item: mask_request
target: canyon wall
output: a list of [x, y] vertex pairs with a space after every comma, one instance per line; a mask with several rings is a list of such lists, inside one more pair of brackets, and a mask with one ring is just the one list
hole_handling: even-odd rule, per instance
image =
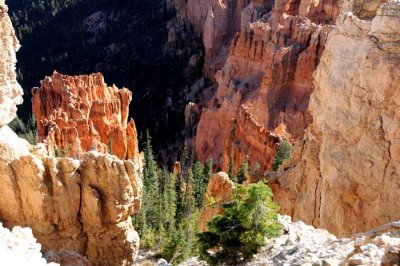
[[213, 98], [205, 103], [197, 129], [195, 144], [196, 153], [201, 161], [211, 157], [222, 170], [227, 170], [229, 162], [233, 161], [236, 168], [242, 164], [246, 156], [249, 156], [251, 167], [261, 167], [262, 174], [270, 169], [277, 145], [282, 138], [302, 139], [305, 128], [311, 123], [312, 119], [308, 111], [309, 98], [313, 90], [312, 75], [318, 64], [324, 49], [327, 36], [338, 13], [338, 1], [322, 2], [317, 5], [304, 1], [276, 1], [271, 12], [265, 14], [254, 23], [247, 14], [254, 12], [254, 1], [242, 11], [242, 30], [236, 34], [231, 44], [228, 57], [223, 68], [216, 75], [218, 88]]
[[[132, 265], [139, 248], [139, 238], [131, 223], [131, 215], [139, 211], [142, 182], [139, 176], [140, 161], [134, 160], [123, 161], [114, 156], [93, 151], [81, 154], [81, 160], [70, 158], [54, 158], [43, 143], [34, 147], [20, 138], [6, 125], [15, 118], [16, 105], [21, 103], [22, 91], [16, 80], [15, 69], [15, 53], [19, 46], [10, 21], [4, 1], [0, 0], [0, 180], [0, 220], [5, 227], [26, 226], [32, 228], [34, 235], [42, 245], [42, 251], [53, 251], [49, 256], [60, 250], [73, 250], [87, 257], [93, 265]], [[67, 125], [79, 132], [87, 125], [87, 117], [92, 118], [91, 114], [101, 115], [108, 111], [102, 126], [96, 129], [107, 131], [112, 125], [106, 122], [115, 122], [118, 128], [125, 121], [121, 130], [123, 135], [126, 129], [127, 107], [132, 94], [125, 90], [119, 91], [115, 88], [105, 88], [101, 75], [89, 76], [85, 78], [76, 79], [55, 74], [54, 79], [58, 86], [53, 86], [48, 80], [43, 82], [43, 91], [49, 90], [48, 94], [37, 91], [36, 106], [39, 121], [43, 121], [44, 115], [49, 115], [50, 119], [48, 123], [56, 122], [51, 129], [64, 129], [66, 121], [72, 123]], [[39, 135], [43, 140], [47, 133], [45, 128], [39, 123]], [[62, 141], [69, 141], [67, 131], [59, 136]], [[131, 138], [133, 150], [137, 151], [137, 138]], [[92, 91], [84, 91], [88, 83], [97, 88]], [[126, 144], [123, 153], [117, 154], [126, 157]], [[92, 121], [93, 125], [101, 125], [99, 121]], [[57, 105], [64, 108], [60, 110]], [[80, 135], [81, 138], [88, 135]]]
[[239, 0], [235, 1], [227, 0], [191, 0], [185, 1], [179, 0], [175, 0], [174, 4], [178, 14], [178, 17], [191, 23], [198, 35], [202, 36], [205, 52], [205, 57], [204, 74], [213, 81], [216, 71], [222, 68], [229, 52], [229, 47], [232, 39], [245, 23], [244, 21], [249, 22], [256, 20], [263, 14], [271, 9], [273, 1], [257, 0]]
[[329, 35], [324, 53], [314, 76], [315, 90], [311, 96], [310, 107], [313, 118], [313, 122], [308, 129], [303, 143], [299, 143], [293, 159], [285, 166], [286, 171], [279, 173], [272, 185], [275, 197], [284, 212], [297, 219], [316, 226], [325, 228], [338, 235], [346, 235], [368, 229], [381, 224], [400, 219], [400, 199], [398, 191], [400, 184], [400, 111], [400, 45], [400, 2], [390, 1], [381, 5], [366, 5], [359, 10], [359, 3], [355, 2], [354, 13], [344, 13], [337, 19], [336, 27]]
[[[291, 161], [285, 163], [279, 173], [269, 173], [270, 184], [283, 213], [291, 215], [294, 219], [325, 228], [338, 235], [347, 235], [369, 229], [381, 224], [399, 219], [400, 205], [396, 190], [399, 186], [398, 138], [400, 133], [398, 109], [399, 69], [399, 44], [400, 18], [398, 1], [341, 1], [298, 1], [276, 1], [271, 11], [255, 17], [247, 15], [254, 9], [255, 0], [241, 11], [241, 27], [232, 40], [227, 58], [222, 69], [216, 72], [217, 89], [213, 97], [200, 105], [202, 111], [195, 138], [195, 147], [198, 158], [202, 161], [212, 158], [219, 169], [227, 171], [231, 163], [237, 169], [248, 156], [251, 169], [256, 169], [262, 176], [271, 171], [271, 165], [278, 143], [283, 139], [289, 139], [295, 144]], [[208, 38], [203, 35], [205, 44]]]
[[133, 159], [138, 160], [137, 135], [135, 124], [132, 119], [127, 124], [130, 103], [132, 99], [132, 92], [125, 88], [119, 89], [114, 85], [110, 87], [105, 84], [103, 75], [99, 73], [72, 77], [54, 72], [52, 76], [41, 81], [41, 87], [32, 89], [32, 104], [33, 112], [36, 116], [39, 142], [47, 142], [50, 154], [61, 153], [66, 156], [78, 158], [86, 151], [94, 150], [104, 153], [113, 153], [121, 159]]

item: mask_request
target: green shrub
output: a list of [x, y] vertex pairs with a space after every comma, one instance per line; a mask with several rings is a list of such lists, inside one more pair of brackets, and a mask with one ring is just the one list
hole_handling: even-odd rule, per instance
[[280, 143], [276, 152], [273, 164], [273, 171], [277, 171], [284, 161], [290, 159], [292, 148], [292, 147], [289, 141], [285, 139]]
[[272, 192], [270, 188], [262, 182], [248, 185], [250, 186], [237, 185], [230, 202], [224, 205], [224, 214], [216, 216], [208, 223], [209, 232], [206, 232], [198, 234], [198, 240], [200, 257], [212, 264], [220, 264], [223, 262], [230, 264], [234, 264], [249, 258], [254, 254], [258, 252], [265, 243], [266, 238], [275, 237], [279, 235], [282, 231], [281, 226], [277, 220], [277, 214], [279, 207], [272, 200]]

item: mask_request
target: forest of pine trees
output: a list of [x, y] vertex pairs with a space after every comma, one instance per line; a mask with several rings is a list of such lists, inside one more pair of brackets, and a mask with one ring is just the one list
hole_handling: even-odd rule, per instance
[[212, 175], [212, 168], [213, 164], [210, 160], [204, 165], [199, 162], [192, 162], [189, 150], [185, 148], [180, 159], [181, 172], [174, 175], [166, 170], [158, 167], [153, 154], [150, 135], [147, 133], [144, 148], [144, 153], [145, 165], [143, 171], [143, 177], [144, 189], [142, 197], [142, 209], [140, 213], [132, 217], [133, 223], [141, 238], [141, 247], [147, 249], [157, 252], [159, 256], [174, 264], [178, 263], [197, 254], [196, 236], [198, 232], [197, 228], [200, 210], [204, 203], [205, 194], [208, 182]]
[[[188, 149], [184, 147], [180, 161], [180, 171], [171, 174], [166, 168], [161, 169], [157, 164], [154, 158], [150, 135], [147, 131], [144, 147], [144, 156], [143, 183], [142, 208], [140, 213], [132, 217], [133, 223], [141, 238], [141, 248], [156, 252], [156, 257], [163, 258], [175, 265], [191, 257], [199, 256], [211, 264], [217, 264], [224, 261], [236, 262], [241, 259], [248, 259], [264, 245], [266, 237], [274, 237], [280, 234], [281, 228], [277, 220], [277, 214], [279, 207], [272, 200], [272, 192], [265, 180], [256, 184], [244, 184], [249, 172], [258, 172], [257, 167], [249, 168], [249, 159], [247, 155], [242, 165], [235, 174], [231, 165], [229, 177], [237, 184], [232, 196], [232, 200], [224, 205], [224, 214], [216, 216], [208, 224], [212, 231], [201, 233], [197, 230], [200, 211], [204, 204], [205, 195], [208, 183], [212, 175], [213, 162], [210, 160], [204, 165], [199, 162], [194, 162]], [[212, 249], [220, 244], [220, 250], [213, 256], [208, 253], [208, 249]]]

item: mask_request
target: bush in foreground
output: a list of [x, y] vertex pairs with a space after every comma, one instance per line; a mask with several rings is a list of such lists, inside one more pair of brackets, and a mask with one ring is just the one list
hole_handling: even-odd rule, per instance
[[272, 192], [270, 188], [262, 182], [246, 186], [238, 185], [233, 193], [231, 201], [224, 205], [224, 213], [215, 217], [208, 223], [209, 231], [198, 234], [198, 238], [200, 257], [213, 265], [223, 263], [234, 264], [240, 262], [241, 260], [251, 258], [253, 254], [257, 253], [264, 244], [267, 238], [279, 236], [282, 230], [277, 217], [279, 207], [272, 200]]

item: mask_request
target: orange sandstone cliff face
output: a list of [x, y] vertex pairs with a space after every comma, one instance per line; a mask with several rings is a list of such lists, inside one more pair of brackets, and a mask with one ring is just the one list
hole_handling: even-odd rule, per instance
[[[22, 91], [15, 78], [15, 55], [18, 45], [4, 1], [0, 0], [0, 156], [0, 221], [5, 227], [22, 226], [31, 227], [34, 235], [42, 245], [42, 251], [49, 251], [53, 254], [58, 251], [72, 250], [86, 256], [92, 265], [132, 265], [139, 248], [139, 236], [132, 226], [130, 216], [140, 210], [140, 199], [142, 191], [142, 182], [138, 174], [140, 162], [135, 160], [123, 161], [114, 156], [93, 151], [81, 154], [81, 160], [69, 158], [55, 158], [48, 154], [47, 150], [43, 144], [34, 147], [18, 137], [7, 125], [15, 117], [16, 105], [21, 103]], [[58, 83], [54, 87], [44, 81], [43, 85], [49, 94], [41, 94], [43, 98], [36, 99], [36, 108], [39, 118], [49, 110], [57, 109], [59, 113], [52, 113], [54, 119], [47, 122], [56, 122], [54, 128], [64, 130], [67, 126], [61, 122], [74, 121], [67, 127], [75, 127], [78, 133], [86, 123], [84, 114], [91, 116], [88, 111], [93, 115], [108, 112], [103, 126], [96, 130], [115, 128], [105, 123], [118, 121], [122, 129], [126, 131], [126, 126], [121, 126], [126, 119], [127, 113], [125, 109], [130, 99], [130, 94], [123, 91], [119, 92], [116, 88], [106, 88], [100, 75], [91, 76], [81, 79], [75, 79], [55, 74], [53, 81]], [[96, 102], [87, 100], [91, 92], [96, 95]], [[41, 138], [44, 139], [44, 124], [39, 124]], [[131, 144], [137, 151], [137, 139], [133, 138]], [[59, 138], [63, 141], [70, 141], [70, 138]], [[93, 125], [99, 125], [97, 121], [93, 121]], [[79, 96], [87, 101], [78, 100]], [[59, 131], [66, 134], [70, 131]], [[57, 104], [64, 109], [58, 109]], [[93, 87], [87, 88], [88, 83]]]
[[213, 98], [203, 104], [195, 141], [196, 154], [201, 161], [212, 157], [219, 168], [226, 171], [231, 161], [237, 168], [248, 154], [251, 168], [261, 168], [262, 174], [270, 171], [277, 144], [283, 137], [290, 138], [295, 144], [292, 160], [284, 164], [280, 173], [270, 175], [270, 184], [283, 213], [291, 215], [294, 219], [325, 228], [338, 235], [347, 235], [369, 229], [381, 224], [399, 219], [400, 207], [398, 193], [400, 171], [397, 153], [400, 149], [397, 142], [399, 131], [398, 101], [399, 77], [399, 1], [357, 1], [343, 1], [339, 10], [339, 1], [276, 1], [271, 12], [264, 13], [256, 19], [246, 20], [256, 1], [251, 2], [242, 12], [241, 31], [235, 35], [230, 45], [229, 53], [222, 69], [216, 73], [217, 90]]
[[133, 120], [127, 123], [130, 103], [132, 99], [132, 92], [124, 88], [119, 90], [116, 86], [108, 87], [105, 83], [103, 77], [100, 73], [73, 77], [60, 74], [56, 72], [50, 77], [46, 77], [41, 83], [41, 87], [32, 89], [33, 99], [33, 111], [36, 115], [37, 121], [39, 142], [46, 141], [49, 147], [49, 152], [53, 155], [55, 150], [71, 157], [78, 158], [86, 151], [94, 150], [104, 153], [113, 153], [121, 159], [138, 159], [137, 137], [136, 128]]
[[304, 130], [312, 121], [308, 108], [309, 99], [313, 90], [312, 75], [318, 64], [324, 49], [327, 36], [338, 13], [337, 1], [323, 1], [318, 4], [305, 1], [276, 1], [271, 12], [265, 14], [253, 23], [254, 14], [258, 14], [255, 8], [261, 1], [252, 1], [242, 12], [242, 30], [236, 34], [231, 43], [228, 57], [223, 68], [216, 75], [218, 88], [213, 98], [205, 103], [197, 130], [195, 141], [196, 153], [201, 161], [212, 158], [222, 170], [227, 170], [230, 160], [237, 168], [248, 154], [251, 167], [258, 167], [263, 172], [270, 170], [277, 144], [283, 136], [276, 128], [284, 129], [294, 139], [302, 139]]
[[227, 203], [230, 199], [232, 194], [235, 187], [234, 183], [232, 182], [227, 174], [223, 172], [218, 172], [212, 176], [208, 184], [206, 193], [205, 198], [205, 206], [202, 208], [199, 219], [199, 230], [203, 232], [208, 230], [207, 223], [210, 222], [215, 215], [223, 214], [223, 204]]
[[335, 29], [329, 35], [321, 61], [314, 75], [315, 90], [311, 96], [310, 105], [313, 121], [306, 133], [303, 144], [298, 145], [293, 160], [286, 165], [287, 170], [279, 174], [271, 184], [274, 191], [275, 200], [280, 204], [282, 212], [289, 214], [295, 219], [324, 228], [338, 235], [347, 235], [369, 229], [381, 224], [400, 219], [400, 195], [398, 191], [400, 184], [400, 48], [400, 2], [390, 1], [387, 3], [374, 5], [366, 4], [362, 9], [357, 1], [350, 8], [354, 13], [345, 13], [338, 18]]

